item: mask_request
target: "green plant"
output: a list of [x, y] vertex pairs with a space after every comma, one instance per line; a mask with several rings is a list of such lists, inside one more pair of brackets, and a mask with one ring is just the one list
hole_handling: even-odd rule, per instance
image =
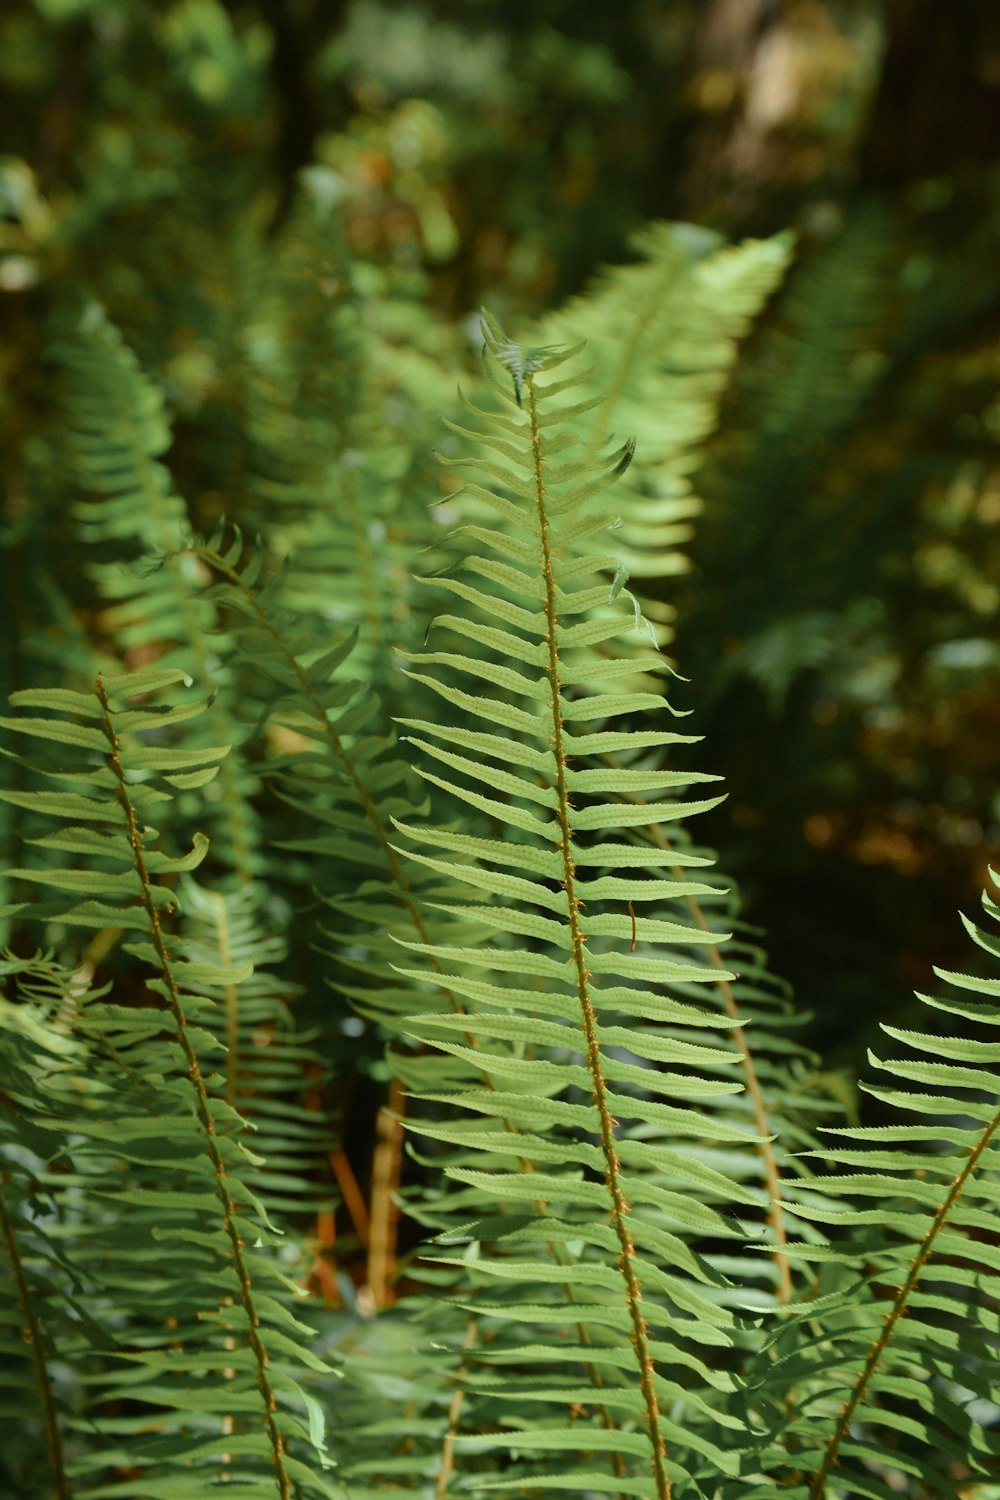
[[[662, 689], [669, 614], [648, 616], [628, 577], [680, 542], [693, 507], [686, 478], [711, 430], [736, 343], [788, 260], [785, 240], [738, 247], [662, 227], [642, 242], [646, 259], [564, 313], [594, 344], [597, 372], [582, 370], [579, 350], [519, 345], [486, 315], [484, 393], [449, 415], [442, 459], [476, 471], [461, 491], [442, 481], [443, 525], [426, 519], [417, 382], [428, 330], [402, 337], [377, 299], [318, 300], [311, 331], [330, 369], [298, 353], [293, 288], [278, 276], [271, 323], [243, 341], [274, 358], [267, 382], [238, 364], [249, 413], [235, 451], [251, 497], [225, 520], [174, 495], [163, 396], [98, 310], [59, 319], [52, 355], [63, 374], [59, 450], [82, 493], [70, 519], [77, 545], [94, 548], [86, 629], [58, 667], [56, 606], [28, 644], [45, 680], [11, 692], [8, 811], [12, 999], [0, 1010], [4, 1396], [17, 1429], [2, 1461], [17, 1495], [193, 1497], [225, 1484], [261, 1496], [325, 1494], [722, 1496], [983, 1495], [998, 1449], [990, 1355], [998, 1334], [996, 1274], [997, 979], [946, 974], [956, 997], [925, 1002], [962, 1023], [955, 1036], [891, 1030], [907, 1056], [884, 1062], [876, 1124], [844, 1123], [842, 1093], [794, 1037], [800, 1021], [691, 821], [718, 801], [713, 775], [670, 766], [671, 748], [692, 745]], [[371, 1221], [353, 1203], [347, 1136], [361, 1087], [378, 1094]], [[652, 455], [611, 424], [637, 412], [662, 438]], [[354, 1222], [325, 1231], [333, 1168]], [[615, 329], [624, 347], [611, 398], [599, 388]], [[305, 208], [289, 233], [290, 266], [316, 229]], [[393, 593], [403, 555], [432, 575]], [[188, 439], [207, 465], [220, 437], [216, 424]], [[967, 923], [980, 949], [998, 955], [997, 939]], [[410, 341], [397, 378], [385, 348]]]

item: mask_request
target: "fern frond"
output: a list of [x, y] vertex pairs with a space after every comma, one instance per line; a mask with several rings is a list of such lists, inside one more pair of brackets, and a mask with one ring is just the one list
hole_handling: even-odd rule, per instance
[[[410, 1130], [441, 1146], [453, 1193], [431, 1201], [423, 1214], [466, 1254], [434, 1256], [465, 1289], [457, 1298], [490, 1331], [483, 1348], [467, 1355], [470, 1419], [478, 1430], [453, 1439], [459, 1455], [508, 1452], [518, 1476], [501, 1484], [555, 1489], [550, 1464], [569, 1450], [580, 1456], [567, 1485], [662, 1496], [710, 1462], [735, 1475], [739, 1442], [724, 1456], [701, 1428], [706, 1395], [731, 1388], [733, 1376], [706, 1363], [732, 1344], [736, 1324], [707, 1251], [743, 1242], [730, 1211], [754, 1198], [714, 1164], [709, 1142], [753, 1150], [753, 1125], [721, 1122], [713, 1105], [740, 1092], [733, 1021], [697, 999], [721, 974], [703, 955], [723, 941], [667, 906], [691, 883], [663, 878], [665, 865], [704, 866], [696, 855], [602, 840], [618, 830], [668, 822], [715, 802], [683, 796], [711, 776], [610, 766], [597, 759], [611, 737], [628, 751], [648, 745], [641, 732], [595, 728], [642, 709], [668, 710], [665, 698], [592, 686], [593, 647], [627, 652], [636, 622], [633, 607], [594, 616], [608, 600], [607, 585], [590, 582], [609, 563], [605, 554], [582, 563], [576, 543], [582, 527], [598, 527], [596, 499], [620, 475], [624, 451], [550, 464], [550, 446], [562, 455], [559, 398], [573, 380], [539, 381], [562, 357], [549, 349], [521, 359], [523, 417], [514, 390], [491, 374], [496, 393], [514, 410], [485, 421], [484, 441], [503, 461], [476, 460], [497, 488], [475, 487], [475, 502], [501, 516], [501, 526], [476, 528], [491, 553], [469, 560], [490, 591], [445, 580], [476, 612], [446, 620], [459, 649], [414, 653], [410, 666], [453, 712], [491, 727], [454, 731], [448, 722], [423, 721], [416, 736], [427, 782], [485, 816], [482, 835], [407, 825], [417, 861], [442, 882], [436, 908], [455, 922], [445, 941], [424, 944], [397, 934], [426, 967], [398, 964], [404, 978], [433, 980], [462, 998], [465, 1013], [412, 1016], [408, 1029], [427, 1051], [400, 1063], [409, 1087], [457, 1118], [410, 1120]], [[507, 371], [513, 359], [492, 323], [485, 323], [487, 346]], [[536, 1381], [526, 1387], [523, 1361], [538, 1338]], [[579, 1406], [610, 1411], [610, 1424], [572, 1415]], [[639, 788], [650, 798], [646, 808], [622, 800]], [[486, 1076], [473, 1087], [455, 1064]], [[613, 1460], [611, 1472], [594, 1478], [594, 1465]], [[468, 924], [480, 929], [478, 943], [464, 938]]]
[[[994, 1245], [1000, 1190], [1000, 1091], [995, 1070], [1000, 1044], [986, 1039], [986, 1029], [1000, 1025], [1000, 979], [935, 970], [951, 989], [944, 997], [918, 996], [932, 1010], [984, 1029], [982, 1034], [958, 1036], [884, 1026], [887, 1036], [908, 1048], [908, 1056], [870, 1060], [887, 1082], [864, 1086], [891, 1117], [898, 1111], [917, 1120], [831, 1130], [816, 1154], [826, 1168], [790, 1210], [831, 1233], [832, 1246], [818, 1254], [825, 1296], [777, 1335], [774, 1362], [761, 1379], [771, 1395], [782, 1382], [794, 1388], [790, 1417], [781, 1435], [784, 1452], [767, 1455], [782, 1484], [769, 1493], [819, 1500], [831, 1495], [889, 1496], [897, 1491], [893, 1470], [937, 1496], [955, 1495], [969, 1479], [995, 1473], [1000, 1444], [996, 1428], [999, 1262]], [[984, 893], [989, 931], [962, 918], [973, 941], [994, 959], [1000, 955], [995, 926], [1000, 908]]]
[[[602, 393], [579, 406], [573, 424], [595, 452], [611, 433], [634, 435], [637, 453], [627, 482], [616, 489], [616, 506], [623, 521], [614, 545], [623, 575], [651, 579], [668, 577], [688, 566], [682, 549], [701, 506], [692, 477], [703, 461], [703, 445], [715, 428], [719, 404], [733, 368], [738, 344], [786, 272], [794, 246], [788, 234], [729, 247], [715, 233], [689, 225], [660, 223], [649, 226], [633, 239], [635, 263], [605, 269], [585, 294], [557, 311], [546, 323], [545, 336], [585, 338], [589, 358], [600, 375]], [[643, 605], [656, 625], [661, 645], [671, 638], [669, 607], [654, 599]], [[593, 538], [582, 544], [592, 548], [601, 541]]]
[[[732, 1037], [738, 1049], [745, 1092], [716, 1106], [735, 1123], [751, 1124], [756, 1136], [754, 1152], [742, 1157], [731, 1151], [726, 1169], [742, 1186], [759, 1195], [759, 1208], [770, 1228], [771, 1270], [766, 1270], [758, 1252], [717, 1261], [740, 1287], [744, 1304], [759, 1285], [766, 1295], [772, 1283], [779, 1306], [793, 1301], [796, 1280], [812, 1278], [811, 1268], [789, 1257], [788, 1244], [805, 1230], [807, 1238], [824, 1238], [818, 1227], [789, 1222], [784, 1204], [797, 1199], [799, 1180], [811, 1176], [803, 1154], [815, 1146], [817, 1123], [842, 1110], [818, 1078], [818, 1059], [795, 1038], [808, 1019], [794, 1012], [787, 989], [769, 970], [767, 959], [741, 921], [741, 898], [733, 881], [715, 870], [711, 883], [684, 882], [684, 869], [678, 864], [668, 871], [677, 883], [674, 893], [710, 946], [699, 950], [717, 971], [716, 984], [702, 993], [736, 1024]], [[684, 827], [668, 832], [653, 824], [640, 837], [667, 852], [672, 848], [695, 852]], [[726, 976], [727, 962], [739, 970], [734, 980]], [[728, 932], [732, 934], [723, 948], [717, 937]]]
[[252, 890], [225, 893], [206, 891], [189, 879], [179, 888], [184, 911], [179, 930], [187, 959], [247, 976], [223, 986], [218, 1016], [205, 1019], [225, 1049], [225, 1061], [217, 1092], [253, 1129], [254, 1161], [247, 1165], [244, 1180], [265, 1207], [267, 1217], [281, 1227], [296, 1213], [319, 1211], [328, 1195], [321, 1186], [334, 1137], [330, 1120], [319, 1106], [307, 1107], [305, 1095], [318, 1099], [331, 1077], [331, 1061], [320, 1052], [318, 1030], [302, 1028], [294, 1011], [301, 991], [280, 977], [288, 946], [284, 939], [263, 929], [259, 899]]
[[170, 473], [162, 458], [172, 439], [162, 391], [145, 373], [101, 308], [93, 306], [53, 344], [52, 353], [62, 372], [66, 452], [71, 474], [85, 496], [74, 508], [78, 535], [88, 558], [86, 569], [103, 604], [90, 676], [96, 671], [112, 642], [114, 655], [192, 671], [202, 690], [213, 693], [203, 721], [211, 742], [233, 746], [201, 808], [214, 843], [214, 856], [233, 870], [239, 885], [248, 885], [262, 872], [261, 837], [252, 801], [258, 783], [239, 749], [239, 725], [232, 708], [239, 689], [228, 673], [212, 607], [204, 596], [204, 581], [192, 559], [176, 553], [190, 529], [186, 504], [174, 489]]
[[[169, 881], [202, 861], [208, 842], [200, 836], [189, 854], [174, 858], [155, 848], [149, 823], [177, 793], [210, 781], [226, 748], [190, 751], [169, 743], [164, 734], [190, 713], [189, 705], [157, 706], [147, 696], [175, 685], [182, 674], [161, 667], [99, 678], [90, 694], [67, 690], [29, 690], [13, 696], [18, 713], [1, 722], [27, 738], [41, 774], [71, 789], [0, 793], [56, 827], [42, 837], [48, 847], [74, 859], [73, 865], [18, 873], [50, 894], [21, 914], [73, 926], [124, 929], [124, 951], [146, 968], [152, 1005], [105, 1004], [100, 996], [80, 997], [63, 981], [67, 1026], [90, 1044], [99, 1065], [95, 1085], [67, 1101], [55, 1082], [43, 1088], [64, 1150], [82, 1175], [76, 1180], [81, 1196], [108, 1209], [80, 1247], [86, 1274], [109, 1310], [102, 1323], [114, 1329], [125, 1286], [134, 1309], [138, 1289], [150, 1325], [124, 1334], [130, 1346], [109, 1350], [101, 1377], [89, 1377], [95, 1409], [87, 1420], [106, 1440], [77, 1460], [77, 1493], [106, 1493], [106, 1472], [118, 1464], [118, 1440], [130, 1433], [129, 1463], [143, 1473], [142, 1493], [197, 1496], [213, 1478], [226, 1476], [259, 1494], [334, 1493], [322, 1474], [322, 1437], [298, 1377], [321, 1364], [301, 1347], [309, 1330], [288, 1312], [285, 1279], [264, 1248], [273, 1233], [247, 1180], [248, 1153], [240, 1138], [244, 1122], [216, 1091], [205, 1064], [218, 1047], [203, 1019], [226, 986], [248, 978], [248, 968], [209, 962], [175, 944], [164, 923], [179, 899]], [[56, 768], [41, 762], [41, 747], [71, 747], [78, 768]], [[143, 1411], [141, 1419], [117, 1415], [121, 1402]]]
[[[863, 548], [856, 546], [866, 522], [860, 509], [844, 508], [841, 491], [826, 484], [830, 455], [850, 437], [860, 413], [874, 401], [889, 365], [887, 316], [898, 281], [895, 268], [901, 252], [898, 229], [883, 203], [857, 205], [839, 234], [792, 271], [769, 323], [740, 365], [729, 422], [701, 475], [708, 504], [702, 539], [711, 556], [712, 583], [694, 602], [694, 608], [710, 607], [737, 621], [742, 648], [726, 668], [762, 680], [763, 670], [776, 671], [775, 692], [785, 691], [797, 672], [843, 634], [843, 586], [828, 581], [853, 574], [863, 554], [878, 556], [869, 539]], [[758, 560], [766, 554], [771, 588], [759, 588]], [[830, 548], [835, 535], [838, 562], [833, 566]], [[814, 560], [809, 571], [801, 568], [804, 555]], [[798, 503], [789, 509], [787, 496], [798, 495]]]
[[[40, 1092], [36, 1058], [47, 1054], [51, 1071], [73, 1053], [76, 1064], [85, 1050], [57, 1030], [48, 1031], [27, 1006], [13, 1006], [5, 999], [0, 1002], [0, 1056], [2, 1060], [3, 1098], [0, 1107], [0, 1231], [5, 1282], [0, 1310], [0, 1357], [4, 1366], [2, 1406], [7, 1437], [0, 1455], [0, 1467], [13, 1493], [54, 1495], [57, 1500], [69, 1500], [71, 1479], [63, 1429], [71, 1412], [69, 1396], [58, 1376], [57, 1358], [79, 1357], [82, 1340], [74, 1317], [73, 1298], [68, 1296], [59, 1246], [32, 1221], [39, 1216], [40, 1188], [37, 1172], [49, 1137], [38, 1122]], [[0, 975], [25, 966], [0, 958]]]
[[[429, 928], [414, 895], [416, 886], [393, 845], [392, 819], [412, 817], [414, 802], [411, 772], [385, 728], [377, 696], [351, 676], [354, 635], [334, 641], [287, 608], [281, 573], [259, 584], [264, 559], [258, 550], [246, 560], [239, 533], [227, 542], [224, 530], [208, 543], [193, 548], [218, 581], [211, 590], [212, 601], [239, 621], [230, 631], [238, 657], [259, 674], [255, 718], [271, 740], [271, 752], [261, 765], [291, 812], [276, 840], [282, 855], [309, 861], [310, 876], [335, 915], [321, 930], [333, 945], [336, 968], [329, 978], [334, 989], [366, 1019], [399, 1032], [399, 1019], [420, 1003], [419, 993], [392, 974], [389, 932], [402, 921], [417, 941], [429, 942]], [[393, 1195], [402, 1152], [398, 1129], [386, 1112], [378, 1118], [387, 1140], [377, 1159], [385, 1166], [384, 1187], [374, 1198], [370, 1272], [377, 1305], [389, 1298], [389, 1275], [394, 1263]], [[402, 1109], [402, 1097], [393, 1081], [388, 1096], [393, 1111]]]
[[[280, 239], [260, 316], [268, 332], [249, 401], [248, 424], [254, 445], [255, 471], [250, 477], [246, 521], [261, 528], [271, 560], [284, 563], [283, 604], [297, 616], [311, 620], [318, 633], [358, 631], [354, 668], [383, 695], [399, 675], [392, 658], [393, 647], [420, 637], [412, 599], [411, 558], [442, 533], [429, 517], [413, 473], [428, 468], [428, 416], [416, 406], [394, 365], [392, 348], [382, 351], [378, 329], [368, 326], [378, 315], [363, 292], [361, 271], [351, 263], [335, 198], [320, 168], [304, 174], [291, 219]], [[441, 378], [437, 371], [431, 387], [437, 394]], [[260, 326], [253, 342], [262, 343]]]

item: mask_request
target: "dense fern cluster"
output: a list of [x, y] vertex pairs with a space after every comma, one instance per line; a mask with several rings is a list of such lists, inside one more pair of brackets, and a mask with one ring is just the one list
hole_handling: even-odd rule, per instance
[[[50, 575], [11, 674], [1, 801], [7, 856], [0, 1085], [3, 1473], [10, 1494], [193, 1498], [225, 1485], [260, 1497], [525, 1495], [686, 1497], [988, 1496], [997, 1457], [997, 978], [947, 973], [948, 995], [924, 1001], [943, 1029], [888, 1031], [905, 1055], [873, 1061], [875, 1123], [860, 1124], [796, 1033], [801, 1022], [697, 828], [720, 794], [680, 727], [688, 690], [667, 692], [670, 610], [641, 596], [642, 580], [677, 572], [696, 503], [692, 486], [742, 336], [786, 269], [786, 239], [728, 247], [683, 227], [657, 226], [636, 242], [637, 260], [561, 311], [529, 348], [483, 317], [483, 375], [455, 398], [440, 371], [456, 360], [392, 298], [372, 295], [339, 245], [322, 181], [312, 181], [271, 263], [249, 256], [235, 276], [226, 381], [176, 436], [198, 491], [183, 499], [173, 475], [168, 391], [96, 305], [59, 310], [47, 357], [59, 397], [41, 484], [83, 576]], [[966, 923], [978, 951], [1000, 956], [996, 934]], [[370, 1160], [355, 1137], [359, 1117], [375, 1124]]]

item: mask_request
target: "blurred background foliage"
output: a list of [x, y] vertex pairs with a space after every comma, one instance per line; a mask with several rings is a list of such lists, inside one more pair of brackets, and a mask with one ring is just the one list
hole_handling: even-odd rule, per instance
[[[796, 230], [797, 262], [743, 352], [699, 486], [706, 502], [689, 540], [690, 569], [647, 584], [677, 609], [676, 663], [688, 675], [701, 763], [726, 775], [731, 797], [712, 817], [711, 837], [744, 884], [750, 918], [767, 928], [777, 967], [816, 1013], [815, 1038], [833, 1055], [857, 1051], [938, 963], [962, 962], [954, 905], [974, 903], [1000, 819], [996, 785], [1000, 482], [998, 373], [1000, 172], [994, 162], [1000, 89], [1000, 10], [988, 0], [673, 0], [584, 5], [569, 0], [427, 0], [6, 0], [0, 18], [0, 379], [7, 674], [14, 683], [31, 628], [43, 654], [47, 603], [35, 558], [41, 536], [66, 601], [76, 598], [74, 554], [57, 548], [68, 494], [58, 452], [49, 331], [82, 292], [97, 299], [164, 394], [173, 425], [172, 480], [204, 520], [246, 501], [251, 475], [289, 482], [260, 463], [276, 422], [308, 473], [309, 432], [289, 429], [302, 403], [335, 401], [353, 376], [348, 339], [333, 367], [317, 331], [340, 300], [364, 307], [402, 421], [438, 442], [435, 418], [473, 354], [472, 316], [484, 300], [519, 330], [585, 285], [600, 263], [627, 260], [629, 235], [652, 218], [694, 221], [733, 237]], [[286, 246], [281, 274], [301, 287], [298, 360], [269, 373], [285, 394], [267, 404], [270, 275], [276, 243]], [[303, 218], [302, 180], [316, 212], [335, 210], [326, 238]], [[418, 464], [409, 482], [435, 489]]]

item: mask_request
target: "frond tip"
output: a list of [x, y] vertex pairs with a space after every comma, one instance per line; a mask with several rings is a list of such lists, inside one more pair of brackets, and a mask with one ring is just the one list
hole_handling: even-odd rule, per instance
[[521, 408], [524, 384], [529, 377], [563, 361], [580, 350], [584, 345], [569, 350], [554, 346], [534, 348], [525, 347], [507, 336], [495, 318], [484, 307], [481, 311], [480, 325], [485, 347], [512, 376], [517, 404]]

